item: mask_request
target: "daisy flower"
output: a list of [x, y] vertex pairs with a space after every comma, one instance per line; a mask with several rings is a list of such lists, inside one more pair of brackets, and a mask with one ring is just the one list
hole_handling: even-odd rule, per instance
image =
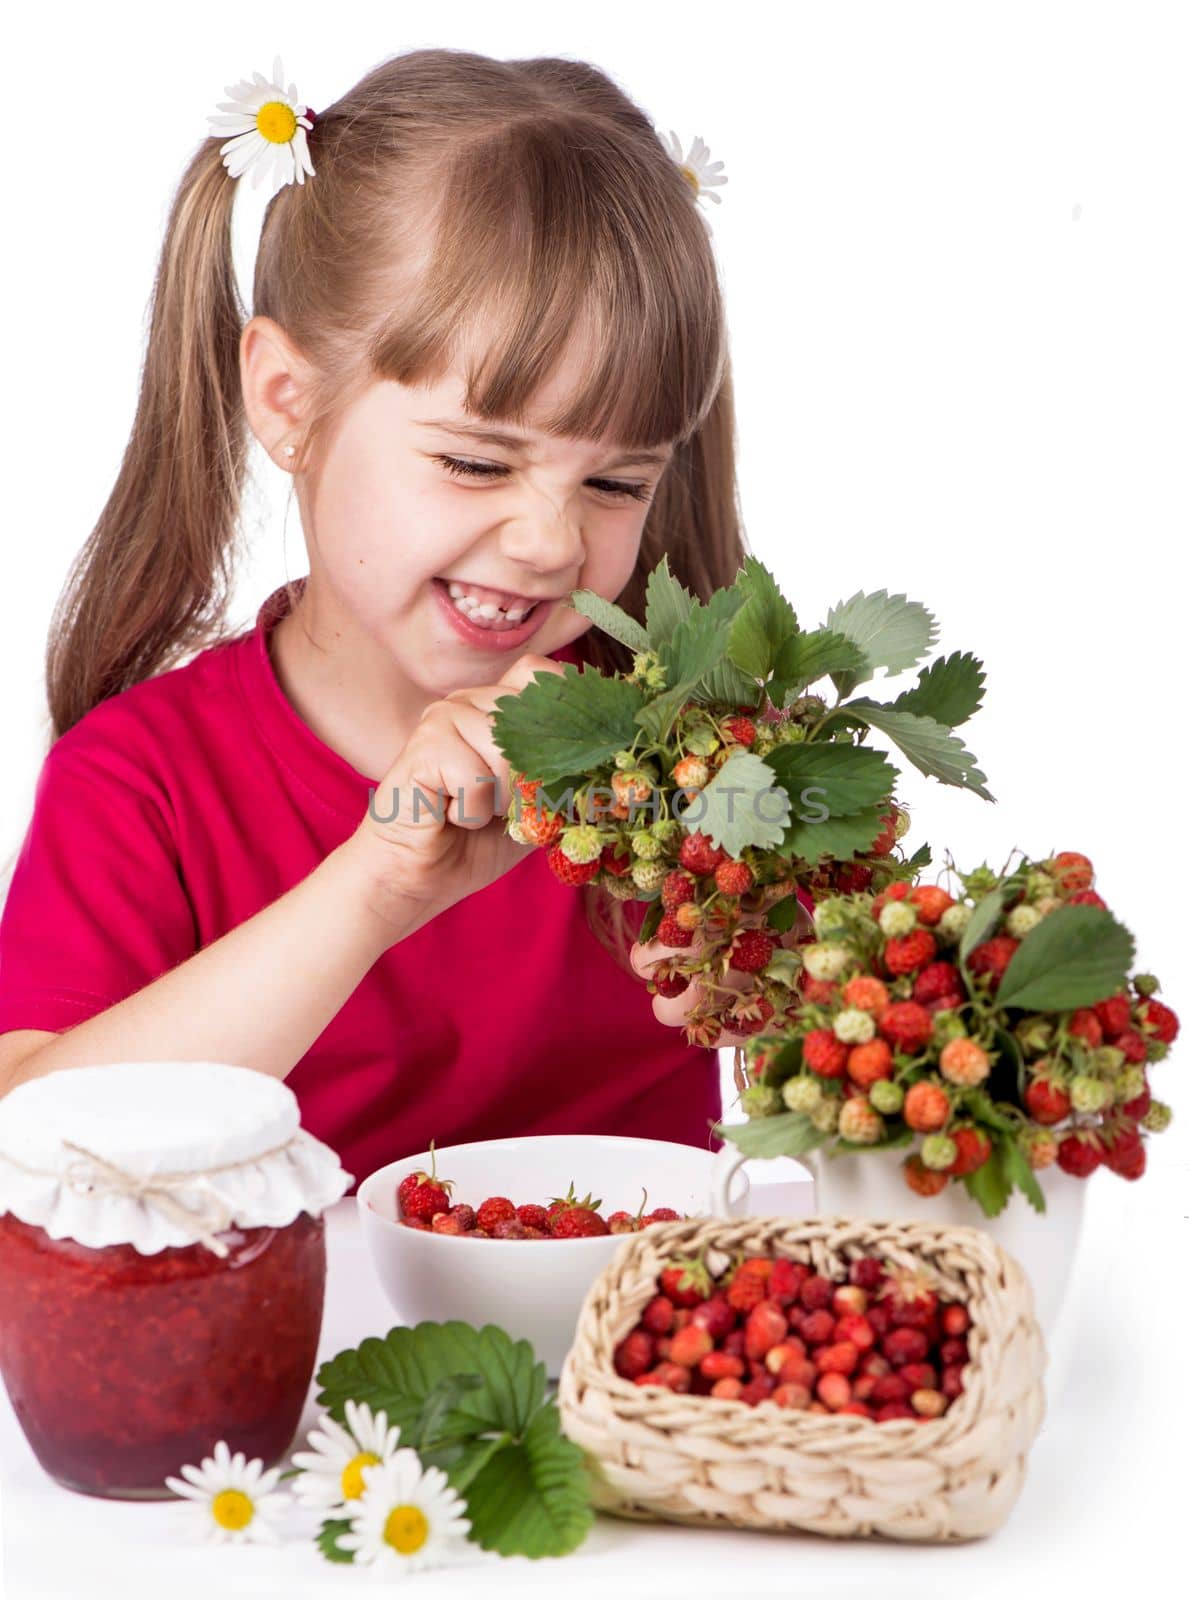
[[276, 1466], [264, 1472], [260, 1458], [247, 1462], [243, 1452], [230, 1453], [227, 1443], [222, 1439], [215, 1445], [213, 1456], [204, 1458], [199, 1469], [189, 1464], [181, 1467], [182, 1478], [166, 1476], [165, 1483], [174, 1493], [192, 1502], [195, 1530], [216, 1542], [250, 1542], [279, 1543], [279, 1534], [270, 1520], [287, 1504], [288, 1497], [282, 1492], [272, 1493], [281, 1472]]
[[347, 1514], [361, 1498], [364, 1489], [363, 1468], [385, 1463], [396, 1453], [400, 1435], [398, 1426], [388, 1424], [385, 1411], [373, 1413], [367, 1404], [348, 1399], [345, 1406], [346, 1428], [328, 1415], [307, 1436], [312, 1450], [293, 1453], [292, 1463], [302, 1471], [291, 1483], [292, 1493], [300, 1503], [322, 1511], [328, 1516]]
[[354, 1551], [356, 1562], [369, 1565], [378, 1576], [397, 1575], [446, 1564], [466, 1550], [470, 1523], [463, 1515], [465, 1504], [448, 1484], [445, 1473], [435, 1467], [423, 1468], [415, 1451], [404, 1447], [386, 1462], [363, 1468], [364, 1492], [350, 1520], [350, 1531], [337, 1536], [340, 1549]]
[[282, 185], [295, 181], [302, 185], [305, 174], [314, 175], [305, 134], [313, 125], [293, 83], [284, 88], [282, 62], [279, 56], [274, 59], [272, 82], [255, 71], [253, 84], [245, 81], [224, 88], [230, 99], [219, 103], [218, 109], [227, 115], [208, 115], [212, 136], [232, 134], [221, 147], [224, 165], [235, 179], [252, 169], [254, 187], [268, 174]]
[[683, 155], [681, 144], [675, 132], [669, 131], [669, 153], [677, 163], [682, 174], [690, 184], [699, 202], [703, 197], [715, 203], [721, 203], [721, 197], [711, 191], [715, 187], [725, 184], [729, 180], [719, 173], [724, 164], [721, 160], [711, 163], [708, 159], [710, 151], [700, 136], [695, 137], [688, 152]]

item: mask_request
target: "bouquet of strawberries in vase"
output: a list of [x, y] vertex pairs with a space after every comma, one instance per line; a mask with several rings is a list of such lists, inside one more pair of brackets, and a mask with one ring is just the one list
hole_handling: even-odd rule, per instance
[[918, 671], [912, 684], [887, 702], [853, 692], [880, 673], [893, 676], [918, 667], [936, 642], [936, 622], [922, 604], [885, 593], [857, 594], [831, 608], [824, 626], [805, 631], [766, 567], [749, 555], [734, 584], [703, 602], [690, 595], [661, 561], [648, 580], [643, 624], [590, 591], [574, 591], [570, 603], [634, 652], [632, 671], [611, 678], [588, 666], [540, 675], [516, 696], [496, 701], [492, 734], [518, 776], [506, 826], [517, 839], [545, 848], [550, 869], [567, 885], [598, 885], [617, 900], [650, 902], [636, 939], [670, 948], [650, 974], [652, 991], [668, 996], [697, 991], [683, 1021], [688, 1042], [708, 1047], [785, 1020], [800, 965], [787, 944], [798, 923], [798, 888], [811, 894], [884, 887], [914, 875], [930, 858], [926, 848], [907, 862], [894, 851], [909, 819], [892, 798], [898, 769], [867, 741], [872, 734], [888, 740], [921, 772], [989, 799], [984, 776], [953, 730], [979, 707], [984, 682], [980, 662], [956, 652]]
[[1083, 854], [1065, 851], [994, 873], [984, 867], [957, 877], [958, 894], [937, 885], [896, 882], [878, 894], [860, 893], [825, 898], [815, 907], [815, 937], [800, 945], [799, 1001], [779, 1033], [756, 1037], [744, 1046], [748, 1083], [741, 1097], [749, 1122], [721, 1132], [749, 1155], [802, 1154], [825, 1144], [834, 1153], [904, 1148], [904, 1179], [917, 1194], [931, 1195], [960, 1180], [988, 1216], [997, 1214], [1016, 1187], [1041, 1211], [1045, 1203], [1034, 1172], [1053, 1163], [1079, 1179], [1102, 1167], [1133, 1181], [1146, 1169], [1146, 1136], [1168, 1127], [1171, 1110], [1151, 1096], [1148, 1069], [1166, 1055], [1180, 1025], [1151, 975], [1130, 975], [1135, 942], [1093, 888], [1093, 867]]

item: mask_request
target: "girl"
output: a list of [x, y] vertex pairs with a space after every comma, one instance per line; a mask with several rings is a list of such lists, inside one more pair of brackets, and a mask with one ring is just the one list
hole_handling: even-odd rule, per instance
[[[692, 173], [671, 156], [642, 112], [596, 68], [560, 58], [504, 62], [465, 52], [425, 48], [385, 62], [313, 121], [305, 171], [279, 189], [265, 212], [246, 327], [235, 292], [230, 225], [235, 189], [216, 134], [199, 145], [175, 195], [158, 269], [138, 409], [116, 484], [58, 602], [47, 653], [52, 736], [0, 927], [0, 1092], [41, 1073], [104, 1060], [205, 1057], [283, 1076], [298, 1095], [304, 1122], [358, 1177], [414, 1149], [518, 1133], [607, 1132], [704, 1143], [720, 1108], [717, 1055], [657, 1026], [650, 995], [624, 955], [589, 937], [606, 908], [552, 878], [543, 853], [508, 837], [509, 770], [490, 733], [494, 702], [566, 662], [627, 668], [629, 655], [565, 603], [582, 586], [643, 615], [643, 579], [661, 557], [698, 596], [733, 580], [745, 553], [736, 509], [731, 392], [719, 280]], [[249, 432], [296, 484], [310, 573], [265, 599], [253, 627], [227, 637], [223, 624]]]

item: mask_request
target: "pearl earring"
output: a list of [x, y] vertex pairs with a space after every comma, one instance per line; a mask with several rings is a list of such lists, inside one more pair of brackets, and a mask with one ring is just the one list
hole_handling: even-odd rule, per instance
[[284, 446], [284, 454], [288, 457], [292, 457], [296, 452], [296, 447], [292, 444]]

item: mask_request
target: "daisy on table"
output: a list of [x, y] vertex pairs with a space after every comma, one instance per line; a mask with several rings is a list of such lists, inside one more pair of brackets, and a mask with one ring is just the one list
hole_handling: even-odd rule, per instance
[[292, 1463], [301, 1470], [290, 1486], [297, 1502], [322, 1512], [327, 1517], [350, 1515], [364, 1492], [363, 1469], [389, 1461], [397, 1452], [400, 1434], [397, 1426], [388, 1424], [386, 1412], [373, 1413], [368, 1405], [348, 1399], [345, 1404], [346, 1427], [326, 1415], [306, 1438], [312, 1449], [293, 1453]]
[[364, 1491], [351, 1515], [351, 1529], [335, 1540], [341, 1549], [354, 1552], [354, 1561], [371, 1567], [376, 1576], [385, 1577], [441, 1566], [464, 1557], [479, 1559], [482, 1553], [468, 1543], [469, 1521], [464, 1517], [465, 1503], [449, 1485], [445, 1474], [438, 1467], [423, 1468], [415, 1451], [402, 1447], [386, 1462], [363, 1468]]
[[232, 1455], [225, 1440], [219, 1440], [211, 1456], [203, 1459], [200, 1468], [189, 1464], [180, 1467], [182, 1478], [167, 1476], [164, 1482], [174, 1493], [193, 1503], [191, 1516], [197, 1532], [216, 1542], [277, 1544], [281, 1538], [272, 1520], [288, 1504], [288, 1495], [273, 1491], [281, 1473], [276, 1466], [264, 1472], [260, 1458], [247, 1463], [243, 1451]]

